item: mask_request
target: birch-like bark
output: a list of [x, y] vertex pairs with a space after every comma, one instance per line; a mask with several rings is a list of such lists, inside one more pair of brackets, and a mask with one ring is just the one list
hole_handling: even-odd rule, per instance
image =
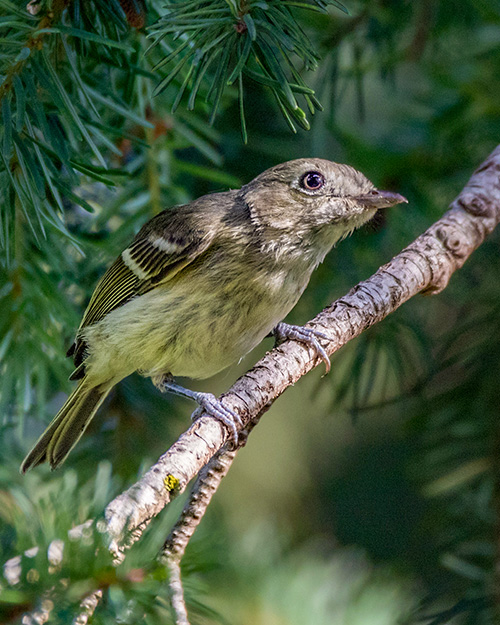
[[171, 559], [181, 560], [187, 545], [196, 528], [201, 520], [213, 496], [232, 465], [240, 448], [244, 446], [250, 433], [257, 424], [267, 408], [261, 413], [252, 419], [245, 429], [240, 433], [239, 444], [236, 450], [232, 442], [224, 445], [200, 471], [178, 520], [167, 538], [160, 554], [160, 560]]
[[187, 501], [178, 519], [167, 538], [159, 555], [159, 560], [169, 569], [169, 588], [172, 608], [175, 618], [175, 625], [189, 625], [187, 610], [184, 598], [180, 564], [188, 543], [202, 519], [210, 503], [222, 480], [227, 474], [233, 463], [239, 449], [245, 445], [249, 434], [259, 421], [263, 413], [253, 419], [240, 435], [238, 448], [236, 450], [232, 442], [224, 445], [201, 470], [192, 488]]
[[[500, 145], [479, 168], [442, 218], [387, 264], [383, 266], [370, 278], [358, 284], [344, 297], [340, 298], [311, 321], [308, 325], [331, 337], [331, 341], [322, 343], [329, 356], [370, 326], [380, 321], [417, 293], [438, 293], [446, 287], [451, 276], [494, 229], [500, 220]], [[219, 422], [202, 415], [138, 482], [111, 502], [106, 509], [104, 529], [111, 538], [110, 548], [118, 561], [123, 558], [126, 547], [139, 539], [145, 527], [171, 499], [173, 493], [181, 492], [190, 481], [231, 436]], [[291, 385], [318, 364], [315, 354], [302, 344], [290, 340], [267, 354], [224, 395], [224, 404], [239, 413], [245, 425], [264, 410]]]

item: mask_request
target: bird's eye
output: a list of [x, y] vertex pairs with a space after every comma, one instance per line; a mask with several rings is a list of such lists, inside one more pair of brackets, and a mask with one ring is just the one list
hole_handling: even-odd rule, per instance
[[325, 182], [324, 176], [320, 173], [316, 171], [311, 171], [303, 175], [300, 182], [301, 186], [305, 189], [311, 191], [316, 191], [320, 189], [324, 186]]

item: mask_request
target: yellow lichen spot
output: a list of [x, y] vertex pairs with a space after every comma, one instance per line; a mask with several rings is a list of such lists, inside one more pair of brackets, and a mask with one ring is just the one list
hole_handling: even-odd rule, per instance
[[164, 479], [164, 484], [167, 491], [171, 492], [179, 488], [180, 483], [179, 479], [174, 476], [171, 474], [167, 474], [165, 478]]
[[39, 580], [40, 576], [38, 571], [37, 570], [32, 568], [28, 571], [26, 576], [29, 583], [35, 583]]

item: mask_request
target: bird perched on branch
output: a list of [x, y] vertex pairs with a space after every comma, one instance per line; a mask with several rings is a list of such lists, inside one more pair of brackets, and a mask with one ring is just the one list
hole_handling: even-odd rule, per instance
[[400, 194], [379, 190], [362, 174], [351, 167], [316, 158], [289, 161], [269, 169], [240, 189], [204, 196], [188, 204], [167, 209], [145, 224], [130, 245], [113, 263], [97, 285], [68, 354], [74, 358], [75, 370], [71, 378], [80, 382], [21, 465], [22, 472], [46, 461], [54, 468], [63, 462], [114, 385], [135, 371], [150, 377], [160, 389], [195, 399], [202, 411], [220, 420], [237, 435], [239, 416], [210, 394], [193, 392], [176, 384], [172, 376], [208, 378], [238, 360], [271, 333], [280, 341], [294, 339], [309, 344], [329, 366], [328, 358], [321, 344], [327, 337], [311, 329], [286, 324], [281, 321], [295, 305], [308, 283], [312, 273], [335, 243], [372, 218], [376, 211], [406, 201]]

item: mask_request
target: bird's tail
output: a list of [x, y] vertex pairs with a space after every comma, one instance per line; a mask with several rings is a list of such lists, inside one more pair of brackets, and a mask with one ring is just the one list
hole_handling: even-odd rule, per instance
[[26, 457], [23, 462], [20, 469], [22, 473], [44, 462], [48, 462], [53, 470], [62, 463], [82, 435], [100, 406], [111, 389], [102, 390], [98, 387], [90, 386], [84, 377], [79, 385], [75, 388], [53, 420]]

